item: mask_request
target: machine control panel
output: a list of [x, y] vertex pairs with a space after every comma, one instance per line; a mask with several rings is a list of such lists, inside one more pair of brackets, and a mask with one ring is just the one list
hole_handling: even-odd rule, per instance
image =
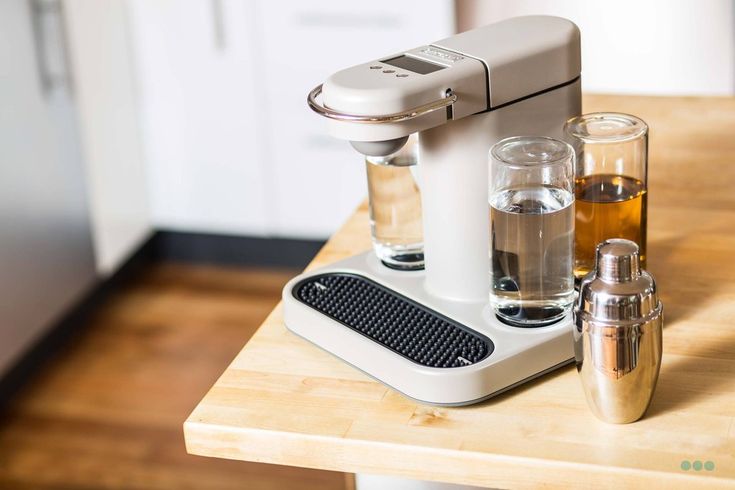
[[389, 65], [407, 70], [414, 73], [423, 75], [447, 68], [439, 64], [433, 63], [411, 56], [405, 54], [382, 61], [382, 62]]
[[[449, 119], [458, 119], [487, 110], [489, 106], [489, 96], [487, 72], [482, 61], [431, 45], [424, 45], [408, 50], [399, 52], [345, 69], [331, 75], [323, 84], [322, 102], [325, 107], [348, 117], [330, 119], [330, 131], [333, 136], [351, 141], [382, 141], [395, 139], [445, 123]], [[350, 116], [361, 117], [389, 118], [398, 114], [408, 114], [427, 105], [441, 102], [450, 92], [456, 99], [447, 110], [437, 110], [405, 119], [401, 122], [361, 124], [350, 121]]]

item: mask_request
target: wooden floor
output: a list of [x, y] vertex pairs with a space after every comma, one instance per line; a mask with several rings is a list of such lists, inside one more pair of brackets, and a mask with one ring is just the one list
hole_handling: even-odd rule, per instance
[[0, 488], [25, 489], [277, 489], [321, 490], [344, 489], [349, 481], [340, 473], [196, 457], [185, 454], [181, 423], [279, 300], [280, 290], [293, 271], [243, 270], [187, 265], [158, 264], [111, 295], [94, 313], [90, 325], [58, 356], [52, 360], [12, 402], [0, 421]]

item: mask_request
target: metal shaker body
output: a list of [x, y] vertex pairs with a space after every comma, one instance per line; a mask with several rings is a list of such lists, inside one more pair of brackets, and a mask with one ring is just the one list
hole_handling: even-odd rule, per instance
[[638, 246], [632, 240], [610, 239], [600, 244], [597, 249], [595, 269], [582, 280], [574, 314], [574, 334], [576, 362], [588, 404], [597, 417], [610, 423], [630, 423], [642, 417], [651, 401], [658, 377], [662, 353], [663, 306], [659, 300], [654, 279], [650, 274], [640, 269]]

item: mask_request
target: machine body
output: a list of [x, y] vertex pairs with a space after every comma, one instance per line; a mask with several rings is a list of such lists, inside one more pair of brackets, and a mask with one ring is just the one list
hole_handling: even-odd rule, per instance
[[[579, 31], [572, 22], [556, 17], [536, 16], [511, 19], [337, 72], [309, 95], [311, 108], [329, 119], [329, 131], [335, 137], [350, 141], [358, 151], [379, 156], [397, 150], [411, 133], [418, 132], [426, 271], [394, 271], [382, 265], [370, 252], [294, 279], [284, 289], [285, 321], [288, 328], [410, 397], [433, 404], [464, 404], [483, 399], [572, 360], [574, 356], [570, 318], [548, 327], [526, 329], [504, 325], [490, 312], [489, 295], [488, 149], [500, 139], [514, 135], [542, 135], [560, 138], [564, 121], [581, 112]], [[424, 305], [437, 314], [457, 321], [462, 328], [478, 332], [491, 341], [493, 351], [481, 361], [455, 367], [430, 367], [418, 365], [368, 333], [346, 327], [346, 320], [314, 310], [294, 288], [306, 277], [326, 272], [353, 273], [395, 291], [404, 300]], [[361, 308], [344, 296], [345, 308]], [[315, 100], [321, 91], [323, 106]]]

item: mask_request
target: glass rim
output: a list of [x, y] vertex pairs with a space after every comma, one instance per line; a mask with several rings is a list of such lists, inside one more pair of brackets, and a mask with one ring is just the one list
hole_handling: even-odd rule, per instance
[[[645, 121], [638, 117], [627, 113], [605, 111], [607, 112], [595, 112], [578, 115], [567, 120], [564, 125], [564, 133], [569, 136], [585, 143], [596, 144], [594, 143], [606, 144], [623, 143], [635, 140], [644, 137], [648, 134], [649, 127]], [[605, 120], [612, 120], [629, 123], [629, 127], [635, 130], [628, 133], [620, 133], [607, 135], [601, 134], [596, 135], [584, 134], [578, 130], [583, 124], [587, 124], [592, 121], [602, 121]]]
[[[501, 139], [490, 148], [490, 154], [491, 160], [508, 168], [517, 169], [526, 169], [533, 168], [552, 167], [571, 162], [573, 168], [574, 166], [575, 151], [570, 144], [562, 140], [547, 136], [512, 136]], [[533, 161], [511, 162], [499, 154], [500, 150], [511, 144], [519, 141], [552, 143], [565, 149], [563, 155], [553, 159], [542, 161]]]

